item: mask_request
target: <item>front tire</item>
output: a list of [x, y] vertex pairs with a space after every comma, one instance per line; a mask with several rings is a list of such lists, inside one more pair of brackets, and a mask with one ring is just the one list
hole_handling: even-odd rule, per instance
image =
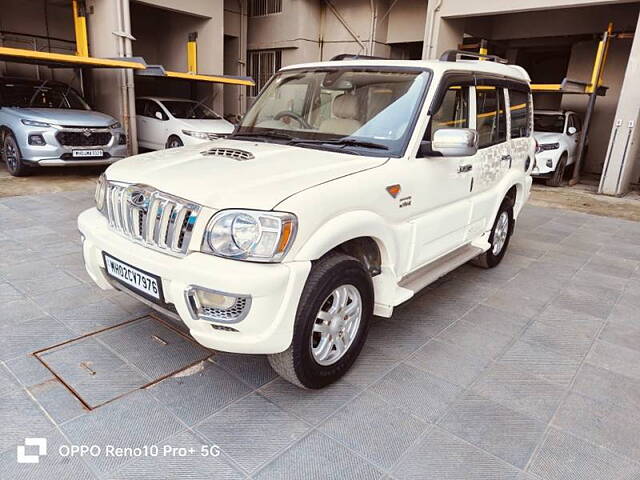
[[168, 139], [165, 145], [166, 149], [182, 147], [184, 145], [182, 141], [178, 136], [174, 135], [173, 135], [168, 138]]
[[7, 134], [2, 145], [1, 154], [2, 152], [2, 158], [5, 163], [10, 174], [17, 177], [29, 175], [31, 172], [28, 166], [24, 164], [19, 147], [15, 138], [12, 134]]
[[513, 218], [513, 206], [511, 201], [507, 198], [502, 203], [498, 211], [489, 239], [491, 246], [487, 251], [478, 257], [472, 260], [473, 264], [482, 268], [492, 268], [498, 265], [502, 260], [507, 250], [510, 238], [513, 232], [514, 223]]
[[360, 262], [354, 258], [343, 254], [332, 253], [317, 262], [312, 269], [300, 299], [294, 325], [292, 343], [286, 351], [268, 356], [269, 363], [276, 372], [286, 380], [302, 388], [318, 389], [336, 381], [346, 373], [358, 356], [365, 341], [373, 311], [374, 298], [371, 277]]
[[558, 187], [562, 185], [564, 177], [567, 164], [568, 157], [566, 152], [561, 155], [561, 156], [556, 167], [556, 169], [551, 177], [546, 181], [546, 185], [553, 187]]

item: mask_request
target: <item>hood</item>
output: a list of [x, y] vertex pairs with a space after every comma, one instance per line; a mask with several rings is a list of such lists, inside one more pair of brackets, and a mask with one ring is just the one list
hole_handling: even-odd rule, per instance
[[534, 137], [539, 144], [550, 143], [556, 143], [560, 141], [562, 134], [554, 132], [534, 132]]
[[12, 108], [14, 113], [21, 118], [45, 122], [57, 125], [73, 126], [92, 127], [106, 127], [116, 122], [115, 118], [99, 112], [88, 110], [57, 109], [49, 108]]
[[[131, 183], [140, 183], [214, 209], [235, 208], [271, 209], [286, 198], [298, 192], [338, 178], [382, 165], [387, 161], [387, 157], [368, 157], [283, 145], [222, 139], [193, 146], [154, 152], [127, 158], [112, 165], [107, 171], [107, 179]], [[211, 148], [226, 148], [242, 150], [253, 155], [254, 159], [242, 160], [214, 155], [204, 155], [200, 153]]]
[[226, 134], [229, 134], [233, 132], [234, 128], [233, 124], [223, 119], [176, 119], [180, 122], [181, 128], [202, 132]]

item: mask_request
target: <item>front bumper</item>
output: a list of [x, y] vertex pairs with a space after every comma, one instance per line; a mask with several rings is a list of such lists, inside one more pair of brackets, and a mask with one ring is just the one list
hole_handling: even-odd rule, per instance
[[548, 176], [554, 172], [559, 161], [562, 151], [559, 149], [556, 150], [549, 150], [538, 153], [535, 156], [536, 164], [531, 173], [534, 176]]
[[[176, 257], [152, 250], [131, 241], [112, 231], [109, 227], [106, 218], [94, 208], [82, 212], [78, 219], [78, 226], [84, 238], [83, 253], [87, 272], [97, 285], [104, 289], [114, 289], [111, 279], [106, 275], [102, 251], [137, 268], [161, 277], [165, 302], [172, 305], [197, 341], [208, 348], [237, 353], [266, 354], [276, 353], [286, 350], [291, 343], [294, 322], [299, 300], [311, 266], [310, 262], [293, 262], [273, 264], [252, 263], [221, 258], [198, 252], [192, 252], [184, 257]], [[231, 325], [195, 319], [191, 315], [185, 293], [193, 285], [207, 289], [252, 297], [249, 313], [240, 321]], [[219, 329], [215, 326], [231, 326], [236, 331]], [[122, 288], [125, 292], [130, 293], [128, 289]]]

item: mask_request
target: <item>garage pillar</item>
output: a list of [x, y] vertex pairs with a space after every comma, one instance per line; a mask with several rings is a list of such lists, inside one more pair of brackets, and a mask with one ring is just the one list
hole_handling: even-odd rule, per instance
[[640, 130], [638, 126], [640, 111], [640, 69], [640, 18], [632, 45], [616, 111], [599, 188], [599, 192], [609, 195], [621, 195], [627, 193], [632, 182], [637, 182], [640, 175], [640, 165], [638, 144], [640, 140]]
[[465, 23], [464, 18], [458, 18], [446, 19], [441, 17], [439, 13], [439, 6], [432, 7], [430, 2], [428, 7], [423, 48], [422, 59], [437, 59], [445, 51], [451, 49], [457, 49], [463, 40]]

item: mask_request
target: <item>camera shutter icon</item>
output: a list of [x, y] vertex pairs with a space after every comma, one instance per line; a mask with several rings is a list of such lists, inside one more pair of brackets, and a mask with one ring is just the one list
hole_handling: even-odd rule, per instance
[[[47, 438], [25, 438], [24, 445], [17, 446], [17, 463], [39, 463], [40, 456], [47, 455]], [[35, 446], [38, 450], [37, 454], [26, 454], [26, 446]]]

